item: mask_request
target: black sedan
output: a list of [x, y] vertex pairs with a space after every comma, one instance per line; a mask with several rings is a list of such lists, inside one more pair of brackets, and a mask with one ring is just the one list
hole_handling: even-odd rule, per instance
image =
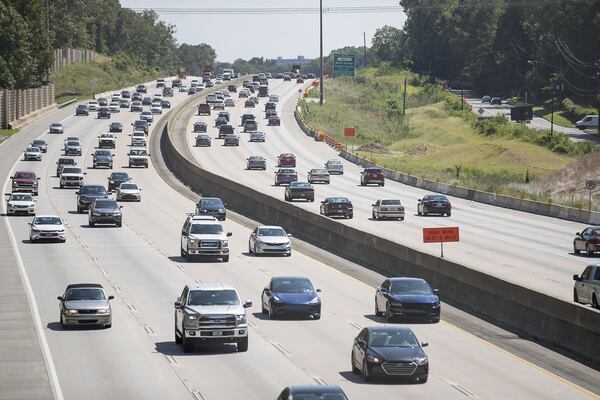
[[237, 135], [233, 134], [229, 134], [224, 137], [224, 141], [223, 145], [226, 146], [239, 146], [239, 138]]
[[228, 124], [228, 122], [229, 122], [227, 118], [219, 116], [215, 120], [215, 127], [219, 127], [222, 125]]
[[348, 400], [348, 398], [340, 387], [336, 385], [301, 385], [297, 386], [293, 386], [287, 387], [282, 391], [277, 400], [308, 400], [306, 399], [315, 400], [319, 399], [332, 400]]
[[411, 328], [400, 326], [376, 326], [363, 329], [355, 339], [352, 350], [351, 363], [353, 373], [360, 373], [365, 381], [369, 381], [374, 377], [406, 378], [423, 383], [427, 382], [429, 365], [427, 356], [423, 350], [427, 343], [419, 343]]
[[84, 104], [81, 104], [76, 107], [75, 116], [82, 115], [89, 115], [89, 113], [88, 106]]
[[345, 218], [352, 219], [353, 217], [353, 206], [351, 202], [348, 198], [342, 197], [329, 197], [321, 202], [320, 210], [320, 214], [328, 217], [337, 216], [341, 216]]
[[320, 319], [321, 313], [321, 301], [318, 295], [320, 289], [315, 290], [311, 282], [308, 278], [299, 276], [278, 276], [272, 278], [268, 286], [264, 288], [261, 296], [262, 314], [268, 314], [270, 319], [274, 319], [285, 314], [292, 315], [302, 315], [311, 317], [314, 319]]
[[224, 221], [226, 218], [226, 211], [225, 206], [226, 206], [220, 198], [210, 197], [206, 197], [200, 199], [196, 205], [195, 214], [200, 215], [208, 215], [213, 216], [219, 220]]
[[435, 214], [451, 216], [451, 204], [447, 197], [443, 195], [433, 194], [429, 194], [418, 200], [417, 208], [417, 212], [419, 216], [423, 215], [426, 216], [430, 214]]
[[122, 132], [123, 128], [123, 127], [122, 123], [118, 122], [112, 122], [109, 126], [109, 132]]
[[114, 172], [110, 174], [111, 175], [107, 178], [108, 180], [108, 189], [109, 191], [113, 191], [115, 190], [123, 183], [129, 182], [131, 179], [128, 174], [129, 173], [123, 172]]
[[284, 184], [289, 184], [298, 180], [297, 172], [293, 169], [289, 168], [279, 168], [275, 173], [275, 180], [274, 184], [277, 186]]
[[302, 182], [293, 182], [285, 189], [284, 200], [290, 202], [299, 199], [305, 200], [309, 202], [314, 202], [314, 187], [310, 183]]
[[169, 109], [171, 108], [171, 104], [170, 101], [166, 100], [162, 100], [160, 104], [163, 109]]
[[576, 233], [575, 240], [574, 238], [573, 245], [574, 253], [578, 255], [581, 251], [585, 251], [588, 256], [593, 256], [595, 252], [600, 251], [600, 226], [591, 226], [580, 232]]
[[194, 123], [193, 127], [193, 131], [196, 133], [206, 133], [207, 131], [207, 125], [205, 122], [201, 121], [198, 121]]
[[424, 319], [433, 322], [439, 322], [440, 318], [440, 303], [437, 295], [438, 289], [432, 289], [426, 281], [419, 278], [401, 277], [387, 279], [376, 289], [375, 298], [375, 314], [378, 316], [384, 316], [389, 323], [396, 317], [415, 318]]

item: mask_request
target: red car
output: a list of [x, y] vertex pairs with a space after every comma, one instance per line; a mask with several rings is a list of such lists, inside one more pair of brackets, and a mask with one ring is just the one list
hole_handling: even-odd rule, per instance
[[268, 125], [271, 126], [280, 126], [281, 123], [280, 118], [279, 116], [270, 116], [268, 120]]
[[384, 186], [384, 178], [383, 171], [379, 168], [369, 167], [362, 170], [361, 175], [360, 182], [361, 186], [365, 186], [369, 184], [377, 184], [380, 186]]
[[255, 107], [255, 103], [254, 100], [250, 99], [246, 100], [244, 104], [245, 104], [245, 108], [253, 108]]
[[296, 158], [293, 154], [289, 153], [283, 153], [278, 156], [278, 160], [277, 165], [279, 167], [296, 167]]
[[211, 109], [209, 104], [205, 103], [198, 105], [198, 115], [211, 115]]
[[38, 195], [38, 180], [41, 179], [36, 176], [35, 172], [27, 171], [16, 171], [13, 177], [11, 177], [12, 183], [12, 192], [30, 192], [35, 195]]

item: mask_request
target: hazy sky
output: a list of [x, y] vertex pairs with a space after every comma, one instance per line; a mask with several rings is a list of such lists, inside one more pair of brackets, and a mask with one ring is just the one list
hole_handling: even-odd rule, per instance
[[[237, 58], [248, 59], [255, 56], [270, 58], [281, 56], [285, 58], [294, 58], [299, 55], [303, 55], [307, 58], [316, 58], [319, 54], [319, 13], [306, 15], [240, 15], [168, 14], [160, 15], [161, 19], [176, 26], [176, 37], [179, 43], [199, 44], [204, 42], [216, 49], [218, 61], [232, 61]], [[387, 25], [402, 27], [406, 16], [400, 11], [357, 14], [324, 14], [324, 54], [328, 54], [330, 50], [348, 45], [363, 45], [363, 32], [366, 32], [368, 47], [377, 28]], [[225, 0], [219, 1], [197, 0], [120, 0], [123, 7], [142, 8], [265, 8], [298, 7], [304, 8], [319, 7], [319, 0]], [[398, 1], [385, 0], [323, 0], [323, 7], [398, 6]]]

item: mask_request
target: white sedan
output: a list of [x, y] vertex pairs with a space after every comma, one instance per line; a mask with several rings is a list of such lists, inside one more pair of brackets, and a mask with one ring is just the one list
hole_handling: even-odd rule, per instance
[[62, 242], [66, 242], [66, 234], [65, 227], [61, 218], [55, 215], [42, 215], [40, 216], [36, 216], [29, 225], [31, 226], [30, 233], [30, 241], [35, 242], [41, 240], [58, 240]]
[[129, 182], [125, 182], [120, 184], [116, 191], [116, 201], [124, 201], [128, 200], [137, 201], [137, 202], [141, 201], [141, 188], [139, 188], [137, 184]]
[[40, 148], [38, 147], [28, 147], [24, 152], [24, 160], [27, 161], [29, 160], [40, 161], [42, 160], [42, 152]]
[[36, 201], [31, 193], [12, 193], [9, 197], [6, 204], [7, 214], [17, 214], [24, 213], [30, 215], [35, 214], [35, 209]]
[[283, 228], [279, 226], [259, 226], [252, 231], [249, 240], [249, 253], [257, 255], [260, 254], [282, 254], [287, 256], [291, 256], [291, 242], [289, 238], [292, 234], [287, 234]]

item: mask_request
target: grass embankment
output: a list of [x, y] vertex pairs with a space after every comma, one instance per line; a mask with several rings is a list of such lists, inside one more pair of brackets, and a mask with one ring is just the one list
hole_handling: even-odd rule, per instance
[[160, 72], [152, 69], [144, 68], [135, 65], [135, 64], [107, 58], [100, 62], [93, 62], [69, 65], [62, 67], [59, 71], [55, 72], [51, 75], [51, 79], [55, 84], [55, 91], [58, 104], [62, 103], [76, 97], [83, 99], [91, 98], [95, 94], [109, 91], [120, 88], [129, 86], [154, 79], [160, 76]]
[[19, 129], [0, 129], [0, 144], [11, 136], [19, 132]]
[[[511, 194], [547, 201], [547, 193], [527, 192], [527, 185], [514, 185], [549, 176], [583, 155], [593, 151], [593, 146], [572, 143], [564, 136], [530, 129], [522, 125], [512, 124], [504, 120], [493, 120], [480, 124], [472, 113], [460, 110], [460, 99], [427, 82], [418, 76], [404, 72], [397, 72], [391, 75], [378, 75], [377, 69], [367, 69], [354, 78], [328, 79], [325, 83], [327, 101], [322, 108], [313, 102], [304, 104], [306, 121], [313, 128], [322, 130], [344, 143], [343, 127], [357, 127], [357, 137], [348, 139], [349, 146], [353, 148], [374, 142], [386, 148], [387, 153], [360, 153], [363, 157], [371, 159], [382, 166], [429, 179], [492, 192]], [[406, 116], [402, 116], [402, 95], [404, 76], [409, 80]], [[457, 180], [457, 167], [460, 172]]]

